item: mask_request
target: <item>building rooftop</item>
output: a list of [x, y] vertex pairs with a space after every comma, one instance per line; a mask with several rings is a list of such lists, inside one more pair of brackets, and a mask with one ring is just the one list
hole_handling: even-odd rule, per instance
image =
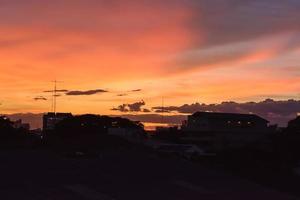
[[61, 113], [47, 112], [49, 113], [45, 113], [44, 116], [47, 115], [45, 116], [54, 117], [66, 117], [67, 116], [68, 117], [73, 115], [70, 113]]
[[268, 123], [269, 123], [269, 121], [257, 115], [253, 114], [245, 114], [231, 113], [227, 113], [209, 112], [197, 112], [191, 115], [194, 117], [201, 117], [208, 118], [214, 120], [233, 120], [258, 121], [262, 121]]

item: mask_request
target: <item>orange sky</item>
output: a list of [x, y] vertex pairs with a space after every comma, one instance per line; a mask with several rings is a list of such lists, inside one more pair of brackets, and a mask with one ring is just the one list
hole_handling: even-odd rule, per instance
[[[297, 10], [300, 6], [298, 2], [274, 0], [272, 4], [268, 4], [269, 0], [239, 1], [230, 0], [225, 3], [210, 3], [217, 0], [168, 0], [164, 1], [136, 0], [129, 1], [123, 0], [106, 1], [102, 0], [72, 1], [64, 0], [42, 1], [34, 0], [24, 1], [18, 0], [0, 1], [0, 81], [1, 102], [0, 109], [1, 113], [32, 112], [36, 113], [51, 111], [51, 93], [42, 92], [53, 87], [52, 81], [56, 79], [63, 82], [58, 84], [58, 88], [73, 91], [84, 91], [101, 89], [109, 91], [92, 95], [81, 95], [75, 96], [62, 94], [58, 99], [58, 110], [63, 112], [84, 113], [117, 114], [112, 108], [124, 103], [133, 103], [144, 99], [147, 108], [160, 105], [163, 96], [166, 105], [180, 105], [186, 103], [200, 102], [211, 103], [229, 100], [241, 101], [260, 100], [266, 97], [294, 97], [299, 95], [300, 83], [300, 51], [299, 28], [294, 19], [300, 17]], [[48, 100], [33, 100], [41, 95]], [[137, 92], [128, 92], [135, 89], [142, 89]]]

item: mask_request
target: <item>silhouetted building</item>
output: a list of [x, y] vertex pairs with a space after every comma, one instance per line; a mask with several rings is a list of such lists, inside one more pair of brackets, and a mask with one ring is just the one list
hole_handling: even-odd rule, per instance
[[205, 112], [197, 112], [192, 115], [188, 116], [188, 119], [186, 125], [186, 129], [192, 131], [251, 131], [258, 130], [256, 131], [267, 130], [269, 121], [258, 116], [253, 114], [243, 114], [227, 113]]
[[197, 143], [201, 145], [206, 145], [212, 148], [217, 149], [222, 149], [226, 147], [242, 146], [249, 143], [261, 140], [270, 132], [268, 125], [269, 121], [258, 116], [253, 114], [243, 114], [227, 113], [205, 112], [197, 112], [187, 117], [189, 118], [182, 127], [185, 136], [184, 140], [187, 140], [188, 142]]
[[181, 136], [181, 130], [179, 130], [177, 126], [172, 126], [174, 127], [156, 127], [156, 130], [154, 135], [152, 136], [155, 138], [166, 141], [171, 142], [178, 142], [178, 141]]
[[54, 129], [56, 124], [61, 121], [67, 118], [72, 117], [72, 114], [70, 113], [58, 113], [50, 112], [48, 113], [43, 115], [43, 130], [52, 130]]
[[13, 122], [13, 127], [17, 129], [21, 129], [30, 130], [30, 124], [28, 123], [23, 123], [21, 119], [18, 120]]

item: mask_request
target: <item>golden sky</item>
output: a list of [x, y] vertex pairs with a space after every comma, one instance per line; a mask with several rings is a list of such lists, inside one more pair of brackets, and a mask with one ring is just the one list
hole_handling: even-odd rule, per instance
[[[102, 0], [0, 0], [0, 93], [0, 112], [5, 113], [28, 112], [37, 113], [51, 111], [51, 94], [43, 91], [52, 89], [54, 80], [59, 80], [58, 88], [68, 90], [70, 93], [62, 93], [57, 99], [57, 110], [63, 112], [111, 114], [119, 114], [111, 108], [124, 104], [130, 104], [144, 100], [147, 108], [161, 105], [162, 96], [166, 105], [179, 105], [196, 102], [213, 103], [232, 100], [240, 102], [261, 100], [268, 97], [276, 99], [298, 98], [300, 89], [300, 26], [298, 22], [300, 3], [292, 0], [229, 0], [225, 1], [213, 0], [114, 0], [110, 1]], [[107, 92], [91, 92], [91, 90], [102, 90]], [[71, 95], [75, 91], [79, 91], [79, 95]]]

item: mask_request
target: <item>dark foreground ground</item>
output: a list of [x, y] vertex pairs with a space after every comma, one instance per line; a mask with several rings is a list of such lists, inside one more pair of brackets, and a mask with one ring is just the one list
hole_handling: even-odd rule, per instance
[[46, 150], [0, 150], [0, 199], [7, 200], [11, 199], [34, 200], [38, 199], [47, 200], [109, 200], [113, 199], [117, 200], [128, 199], [132, 200], [161, 199], [172, 200], [181, 199], [185, 200], [202, 199], [206, 200], [215, 199], [245, 200], [262, 199], [282, 200], [297, 199], [289, 195], [230, 175], [219, 172], [209, 170], [198, 163], [193, 163], [173, 158], [163, 159], [154, 155], [134, 152], [133, 150], [115, 152], [111, 151], [102, 152], [101, 156], [87, 159], [82, 159], [68, 158]]

